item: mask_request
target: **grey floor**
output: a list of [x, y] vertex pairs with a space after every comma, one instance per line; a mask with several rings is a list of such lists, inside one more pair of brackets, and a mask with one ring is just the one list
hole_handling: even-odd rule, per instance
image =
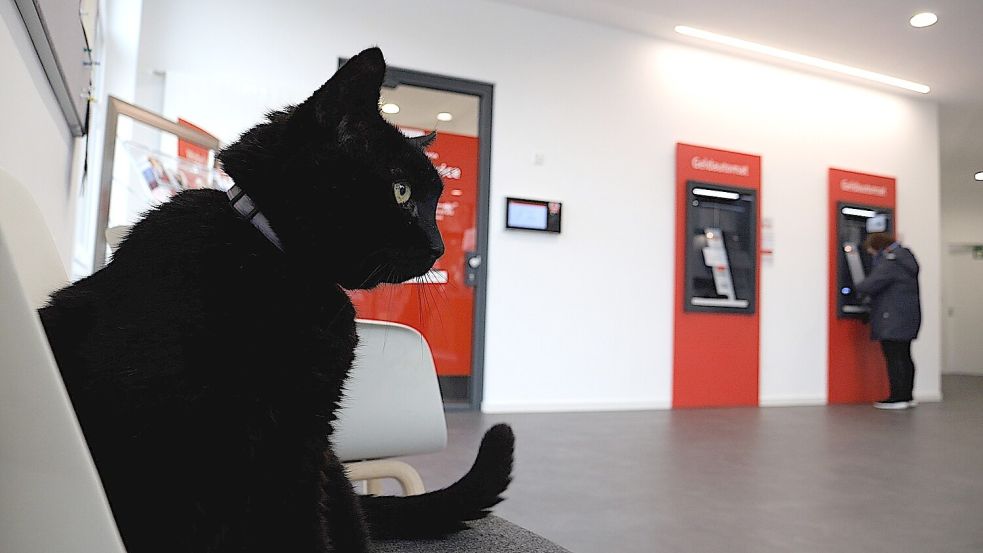
[[517, 436], [517, 467], [507, 500], [495, 510], [498, 515], [550, 539], [575, 553], [738, 552], [969, 552], [983, 553], [983, 377], [944, 377], [944, 403], [924, 404], [909, 412], [884, 412], [865, 406], [718, 409], [607, 413], [496, 415], [448, 413], [449, 448], [441, 453], [406, 459], [419, 469], [429, 490], [446, 485], [467, 471], [483, 430], [500, 420], [512, 424]]

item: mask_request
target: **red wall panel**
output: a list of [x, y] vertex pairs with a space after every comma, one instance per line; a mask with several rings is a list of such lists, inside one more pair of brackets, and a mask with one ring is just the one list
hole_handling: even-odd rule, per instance
[[[688, 238], [686, 226], [686, 184], [689, 179], [758, 190], [757, 212], [761, 213], [761, 158], [757, 156], [677, 143], [676, 158], [676, 258], [673, 369], [673, 407], [757, 406], [759, 393], [760, 281], [761, 254], [757, 247], [755, 285], [758, 309], [752, 314], [702, 313], [684, 311], [685, 267], [685, 242]], [[746, 167], [748, 171], [720, 171], [714, 162]], [[760, 217], [756, 215], [757, 235], [760, 241]]]
[[885, 367], [879, 344], [870, 340], [870, 327], [861, 320], [849, 318], [838, 318], [838, 306], [837, 261], [839, 257], [839, 242], [837, 232], [838, 202], [855, 203], [875, 207], [894, 209], [893, 229], [897, 230], [896, 191], [896, 182], [894, 178], [830, 168], [828, 183], [829, 188], [828, 273], [828, 402], [832, 404], [851, 403], [866, 403], [881, 400], [889, 394]]

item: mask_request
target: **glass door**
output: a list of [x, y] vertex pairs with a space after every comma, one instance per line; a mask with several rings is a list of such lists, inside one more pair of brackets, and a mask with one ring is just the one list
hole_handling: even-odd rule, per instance
[[439, 77], [437, 83], [426, 82], [431, 75], [390, 69], [381, 99], [382, 115], [408, 136], [417, 136], [436, 130], [437, 138], [427, 149], [427, 154], [443, 179], [444, 191], [438, 203], [436, 220], [445, 244], [445, 254], [427, 275], [399, 284], [381, 286], [370, 291], [351, 292], [358, 318], [390, 321], [410, 326], [421, 332], [431, 346], [445, 406], [476, 409], [480, 405], [483, 350], [483, 267], [486, 238], [484, 222], [487, 212], [487, 146], [482, 135], [482, 102], [490, 102], [490, 84], [487, 99], [480, 94], [452, 91], [454, 79]]

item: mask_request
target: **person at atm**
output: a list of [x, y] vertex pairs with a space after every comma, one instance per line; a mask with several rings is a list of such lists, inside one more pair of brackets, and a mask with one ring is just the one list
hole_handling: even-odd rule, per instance
[[916, 406], [912, 394], [914, 382], [915, 367], [911, 354], [911, 342], [917, 337], [921, 323], [920, 293], [918, 280], [919, 264], [911, 251], [897, 242], [889, 233], [880, 232], [869, 234], [863, 245], [873, 258], [870, 274], [855, 288], [869, 300], [870, 309], [871, 338], [880, 342], [886, 362], [891, 396], [873, 405], [881, 409], [905, 409]]

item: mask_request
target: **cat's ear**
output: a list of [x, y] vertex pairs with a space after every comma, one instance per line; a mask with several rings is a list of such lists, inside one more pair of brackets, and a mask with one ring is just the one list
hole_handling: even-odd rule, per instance
[[308, 115], [313, 115], [318, 123], [329, 128], [335, 127], [347, 114], [377, 114], [381, 88], [385, 76], [386, 66], [382, 52], [377, 46], [363, 51], [349, 60], [302, 105], [307, 108], [300, 111]]

